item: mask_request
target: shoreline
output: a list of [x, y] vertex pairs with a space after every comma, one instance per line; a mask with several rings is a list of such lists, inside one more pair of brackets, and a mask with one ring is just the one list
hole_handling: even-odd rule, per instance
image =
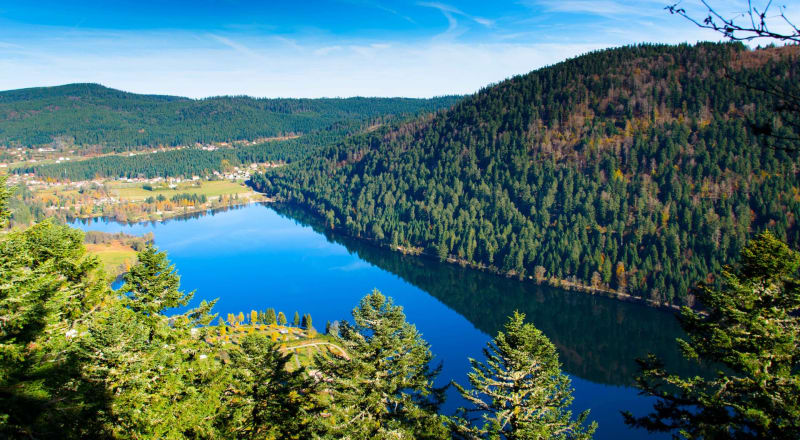
[[100, 219], [108, 220], [120, 223], [129, 224], [159, 222], [180, 218], [190, 217], [194, 215], [203, 215], [209, 212], [214, 212], [230, 208], [246, 206], [255, 203], [268, 203], [273, 201], [263, 196], [260, 200], [255, 200], [249, 199], [238, 202], [216, 207], [203, 207], [182, 211], [170, 211], [162, 213], [159, 218], [142, 218], [136, 217], [132, 219], [129, 218], [124, 220], [118, 218], [117, 216], [100, 214], [94, 215], [80, 215], [74, 216], [66, 214], [65, 219], [70, 222], [79, 221], [94, 221]]
[[381, 249], [387, 249], [393, 252], [399, 252], [405, 255], [416, 256], [428, 259], [433, 259], [444, 263], [455, 264], [470, 269], [509, 279], [515, 279], [521, 283], [531, 282], [537, 285], [545, 285], [567, 291], [602, 296], [607, 298], [630, 303], [634, 303], [644, 306], [673, 313], [679, 313], [682, 306], [670, 303], [664, 304], [611, 289], [586, 285], [565, 279], [553, 278], [545, 278], [539, 281], [530, 275], [521, 278], [513, 273], [507, 273], [493, 267], [464, 261], [450, 256], [443, 260], [438, 257], [419, 248], [406, 248], [402, 246], [394, 246], [382, 243], [375, 239], [366, 237], [355, 236], [342, 231], [328, 228], [317, 213], [303, 205], [283, 201], [279, 201], [272, 197], [268, 202], [281, 206], [291, 207], [302, 211], [312, 216], [325, 231], [333, 232], [364, 242]]

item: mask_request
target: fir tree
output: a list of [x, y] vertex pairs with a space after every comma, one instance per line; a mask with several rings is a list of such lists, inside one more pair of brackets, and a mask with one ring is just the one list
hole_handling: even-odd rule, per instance
[[137, 254], [138, 263], [132, 267], [123, 277], [124, 283], [119, 292], [127, 297], [128, 306], [134, 311], [149, 316], [153, 316], [159, 314], [166, 309], [185, 306], [193, 296], [194, 292], [184, 293], [179, 290], [180, 278], [175, 271], [175, 266], [171, 265], [164, 252], [158, 252], [154, 246], [149, 244], [145, 249]]
[[99, 262], [95, 257], [88, 256], [82, 244], [83, 234], [77, 230], [45, 221], [27, 229], [0, 235], [0, 438], [76, 438], [108, 435], [101, 416], [110, 398], [102, 383], [83, 380], [83, 373], [88, 361], [74, 341], [85, 337], [87, 320], [110, 292], [104, 276], [98, 272]]
[[236, 438], [312, 438], [311, 416], [317, 408], [316, 399], [316, 383], [303, 368], [289, 370], [288, 365], [292, 358], [292, 354], [282, 354], [273, 342], [261, 335], [247, 335], [242, 341], [239, 348], [230, 352], [231, 366], [235, 370], [233, 385], [235, 389], [226, 405], [225, 416], [228, 434]]
[[330, 377], [330, 418], [321, 421], [330, 436], [356, 438], [448, 438], [443, 418], [435, 412], [443, 399], [443, 390], [433, 388], [433, 381], [438, 371], [430, 368], [432, 356], [430, 348], [413, 325], [406, 322], [402, 307], [396, 306], [379, 292], [375, 290], [360, 301], [359, 306], [353, 310], [353, 324], [342, 324], [340, 338], [348, 357], [316, 355], [315, 367], [323, 377]]
[[299, 313], [296, 311], [294, 315], [293, 322], [293, 326], [295, 327], [299, 327], [301, 323], [301, 321]]
[[626, 423], [653, 431], [674, 431], [687, 438], [734, 438], [738, 439], [779, 438], [796, 438], [800, 428], [800, 346], [797, 342], [800, 335], [800, 279], [800, 255], [768, 232], [760, 233], [742, 252], [740, 263], [734, 267], [727, 267], [722, 273], [722, 288], [701, 284], [698, 298], [705, 310], [701, 312], [685, 307], [679, 318], [689, 340], [679, 340], [680, 348], [687, 359], [722, 366], [714, 378], [694, 377], [686, 378], [667, 372], [663, 364], [653, 355], [640, 361], [642, 373], [637, 382], [643, 393], [660, 398], [653, 413], [640, 419], [626, 413]]
[[78, 342], [88, 358], [84, 374], [87, 381], [104, 385], [109, 396], [114, 396], [106, 413], [113, 435], [146, 438], [213, 437], [216, 431], [214, 416], [219, 412], [223, 394], [230, 381], [230, 370], [223, 368], [212, 348], [204, 340], [207, 327], [216, 317], [209, 313], [215, 302], [202, 302], [198, 307], [180, 314], [168, 316], [163, 314], [164, 309], [185, 303], [189, 296], [181, 293], [178, 279], [165, 255], [149, 246], [139, 254], [139, 262], [131, 268], [129, 279], [132, 285], [122, 291], [128, 294], [120, 299], [107, 298], [107, 304], [93, 315], [88, 323], [87, 336]]
[[277, 318], [277, 324], [281, 326], [285, 326], [287, 323], [286, 317], [283, 312], [279, 312]]
[[[555, 347], [543, 333], [530, 324], [524, 323], [524, 314], [515, 312], [505, 326], [484, 350], [486, 361], [480, 362], [471, 358], [472, 371], [468, 375], [471, 387], [467, 389], [458, 384], [453, 384], [465, 399], [472, 405], [469, 409], [462, 408], [460, 417], [456, 418], [451, 425], [455, 434], [460, 437], [470, 439], [590, 439], [596, 429], [596, 423], [585, 426], [588, 410], [573, 419], [569, 407], [573, 400], [570, 379], [562, 372]], [[466, 420], [466, 415], [472, 412], [483, 414], [479, 420]]]

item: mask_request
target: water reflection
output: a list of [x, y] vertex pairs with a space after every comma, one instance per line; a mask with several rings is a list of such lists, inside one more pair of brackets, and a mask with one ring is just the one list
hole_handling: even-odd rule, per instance
[[310, 226], [329, 240], [342, 245], [362, 259], [399, 277], [435, 297], [471, 322], [476, 328], [490, 335], [495, 335], [515, 309], [524, 313], [557, 345], [564, 368], [567, 373], [598, 383], [631, 386], [638, 371], [635, 360], [649, 352], [657, 353], [668, 366], [684, 374], [697, 371], [681, 358], [674, 340], [684, 335], [672, 313], [643, 306], [579, 292], [571, 292], [497, 276], [424, 257], [408, 256], [380, 248], [364, 241], [325, 229], [317, 220], [300, 209], [284, 206], [271, 206], [280, 214]]
[[207, 216], [211, 216], [230, 211], [242, 209], [248, 206], [248, 204], [235, 205], [222, 207], [176, 215], [163, 220], [137, 221], [120, 221], [113, 217], [102, 216], [96, 217], [83, 218], [67, 216], [65, 218], [67, 224], [80, 225], [87, 227], [95, 223], [107, 223], [112, 222], [124, 225], [148, 225], [153, 226], [167, 224], [176, 221], [187, 221], [201, 218]]

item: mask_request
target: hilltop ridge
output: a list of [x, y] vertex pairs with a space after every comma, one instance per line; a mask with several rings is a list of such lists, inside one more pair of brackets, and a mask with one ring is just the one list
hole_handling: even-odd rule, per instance
[[126, 92], [91, 83], [77, 83], [51, 87], [37, 87], [0, 92], [0, 146], [35, 146], [49, 144], [56, 140], [77, 146], [100, 145], [109, 150], [124, 150], [134, 146], [183, 145], [280, 136], [288, 134], [307, 133], [329, 127], [333, 124], [368, 120], [400, 115], [413, 115], [449, 107], [461, 97], [447, 96], [428, 99], [355, 97], [351, 98], [287, 99], [254, 98], [245, 96], [223, 96], [195, 99], [175, 96], [138, 94]]

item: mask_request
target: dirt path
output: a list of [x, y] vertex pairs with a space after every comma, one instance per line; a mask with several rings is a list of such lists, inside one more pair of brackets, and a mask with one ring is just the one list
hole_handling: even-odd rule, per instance
[[286, 347], [285, 350], [293, 350], [301, 348], [311, 347], [315, 346], [326, 345], [333, 347], [347, 360], [351, 360], [350, 359], [349, 355], [339, 346], [329, 342], [315, 342], [313, 343], [303, 344], [290, 347]]

